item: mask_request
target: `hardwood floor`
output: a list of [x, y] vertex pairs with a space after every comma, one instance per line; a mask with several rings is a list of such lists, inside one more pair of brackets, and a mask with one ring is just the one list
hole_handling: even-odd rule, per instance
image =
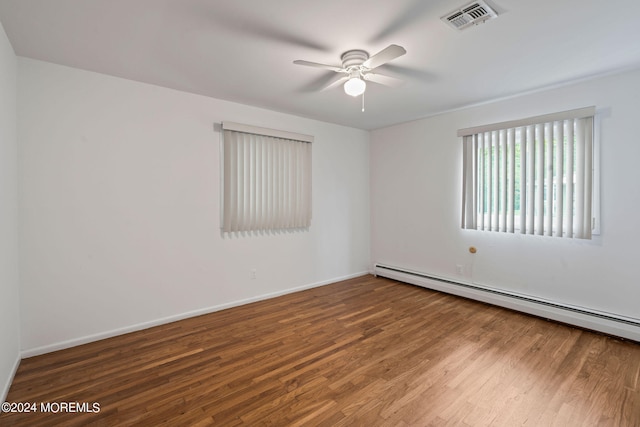
[[[346, 426], [594, 426], [640, 426], [640, 344], [592, 333], [484, 304], [381, 278], [368, 276], [226, 310], [23, 360], [10, 390], [7, 402], [36, 402], [38, 413], [0, 415], [0, 425], [86, 425], [203, 426], [207, 425]], [[99, 413], [41, 413], [40, 402], [54, 402], [53, 411], [60, 402], [100, 403]]]

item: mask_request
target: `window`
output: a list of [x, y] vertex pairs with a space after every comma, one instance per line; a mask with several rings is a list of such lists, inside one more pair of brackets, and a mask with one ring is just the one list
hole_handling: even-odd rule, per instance
[[223, 132], [223, 173], [222, 228], [223, 232], [243, 232], [309, 228], [311, 220], [311, 148], [313, 137], [304, 135], [226, 122], [222, 124]]
[[581, 109], [516, 121], [460, 130], [457, 135], [463, 137], [463, 197], [462, 228], [469, 229], [574, 238], [590, 239], [595, 223], [592, 215], [594, 158], [593, 135], [595, 107]]

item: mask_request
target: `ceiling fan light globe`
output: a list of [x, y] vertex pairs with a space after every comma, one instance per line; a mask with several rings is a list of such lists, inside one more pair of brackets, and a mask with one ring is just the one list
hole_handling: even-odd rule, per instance
[[366, 86], [366, 82], [359, 78], [355, 77], [348, 80], [344, 85], [345, 93], [351, 96], [357, 96], [361, 95], [365, 92]]

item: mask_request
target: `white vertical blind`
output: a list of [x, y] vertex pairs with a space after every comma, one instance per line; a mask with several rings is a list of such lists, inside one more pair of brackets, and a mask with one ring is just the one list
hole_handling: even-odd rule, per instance
[[593, 118], [596, 108], [590, 108], [458, 131], [463, 138], [463, 198], [462, 227], [469, 229], [590, 239], [592, 232], [593, 151]]
[[515, 129], [508, 129], [508, 145], [507, 149], [509, 156], [507, 162], [509, 166], [509, 185], [507, 192], [509, 196], [508, 201], [508, 205], [506, 208], [506, 213], [508, 216], [507, 227], [507, 231], [511, 233], [515, 233], [515, 216], [516, 182], [516, 169], [515, 140], [516, 134]]
[[[564, 152], [565, 148], [563, 143], [565, 140], [564, 133], [565, 125], [564, 121], [558, 121], [554, 123], [557, 128], [557, 136], [558, 142], [555, 147], [556, 165], [557, 169], [556, 171], [554, 185], [556, 189], [562, 189], [565, 181], [564, 170]], [[556, 217], [555, 230], [558, 236], [564, 234], [563, 220], [564, 216], [564, 191], [556, 191], [555, 199], [556, 203]]]
[[535, 200], [534, 205], [535, 217], [534, 221], [535, 223], [534, 234], [543, 235], [544, 204], [545, 202], [544, 176], [545, 170], [544, 131], [544, 124], [538, 124], [535, 128], [535, 138], [534, 142], [536, 149], [536, 161], [535, 180], [533, 184], [535, 188]]
[[[486, 212], [488, 206], [486, 202], [487, 198], [487, 192], [485, 186], [479, 186], [478, 182], [482, 182], [485, 178], [486, 174], [486, 165], [484, 153], [486, 152], [484, 141], [484, 134], [481, 133], [474, 136], [479, 141], [477, 149], [478, 149], [478, 153], [479, 171], [478, 178], [476, 182], [477, 188], [478, 198], [478, 202], [480, 205], [480, 212]], [[484, 229], [485, 219], [485, 214], [479, 215], [478, 219], [480, 227]], [[484, 155], [480, 155], [481, 152]]]
[[312, 137], [250, 126], [223, 123], [223, 189], [222, 228], [224, 232], [240, 232], [308, 228], [310, 225], [312, 213], [311, 199], [311, 161]]
[[[521, 230], [523, 234], [527, 234], [527, 230], [532, 235], [534, 231], [534, 221], [535, 217], [534, 212], [535, 205], [534, 201], [535, 189], [535, 161], [536, 157], [535, 130], [534, 126], [527, 126], [526, 130], [528, 145], [528, 150], [525, 154], [527, 165], [527, 171], [526, 189], [528, 202], [525, 206], [524, 215], [526, 226], [524, 230]], [[521, 207], [521, 216], [522, 214], [522, 205]]]

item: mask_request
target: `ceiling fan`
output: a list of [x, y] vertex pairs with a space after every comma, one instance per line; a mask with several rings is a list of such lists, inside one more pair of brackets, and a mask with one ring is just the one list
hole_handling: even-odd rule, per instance
[[366, 88], [366, 81], [369, 81], [380, 84], [395, 87], [401, 84], [402, 80], [389, 76], [372, 72], [373, 70], [382, 65], [405, 54], [406, 50], [402, 47], [394, 44], [392, 44], [387, 47], [373, 56], [369, 56], [368, 52], [361, 50], [349, 50], [341, 55], [342, 67], [322, 64], [301, 60], [294, 61], [294, 64], [315, 67], [329, 70], [339, 73], [322, 90], [328, 89], [344, 83], [344, 89], [347, 94], [355, 97], [363, 94]]

